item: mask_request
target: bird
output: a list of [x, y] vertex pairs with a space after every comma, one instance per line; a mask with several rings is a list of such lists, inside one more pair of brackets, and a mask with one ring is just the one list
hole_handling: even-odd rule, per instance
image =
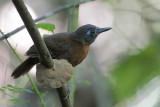
[[[88, 53], [90, 46], [95, 40], [100, 33], [107, 31], [113, 28], [109, 27], [100, 28], [94, 25], [88, 24], [87, 24], [80, 27], [75, 31], [72, 33], [59, 33], [43, 38], [44, 41], [47, 47], [52, 58], [53, 59], [65, 59], [74, 67], [81, 63], [86, 57]], [[11, 75], [11, 76], [15, 79], [29, 72], [32, 67], [36, 64], [40, 62], [40, 58], [37, 50], [35, 46], [36, 45], [32, 45], [26, 53], [26, 57], [27, 56], [29, 57], [21, 63], [13, 72]]]

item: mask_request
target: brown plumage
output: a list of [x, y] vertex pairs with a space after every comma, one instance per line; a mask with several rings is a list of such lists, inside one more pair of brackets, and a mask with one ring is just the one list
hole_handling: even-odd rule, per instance
[[[73, 68], [84, 60], [88, 53], [90, 44], [92, 44], [98, 35], [100, 33], [112, 29], [110, 28], [98, 28], [92, 25], [90, 25], [89, 24], [81, 27], [74, 32], [70, 34], [68, 33], [60, 33], [44, 38], [44, 41], [53, 59], [64, 59], [68, 60], [68, 62], [72, 64]], [[30, 48], [26, 53], [27, 56], [30, 56], [13, 71], [12, 75], [14, 78], [18, 78], [18, 77], [27, 73], [35, 64], [39, 63], [39, 56], [36, 49], [34, 45], [30, 47]]]

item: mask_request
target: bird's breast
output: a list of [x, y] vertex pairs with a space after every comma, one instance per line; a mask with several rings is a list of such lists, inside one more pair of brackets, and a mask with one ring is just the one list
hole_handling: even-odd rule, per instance
[[75, 45], [77, 46], [72, 46], [74, 47], [70, 48], [67, 54], [70, 54], [66, 56], [68, 57], [66, 58], [68, 61], [69, 62], [73, 65], [73, 67], [79, 64], [85, 59], [87, 55], [89, 50], [89, 46], [79, 45]]

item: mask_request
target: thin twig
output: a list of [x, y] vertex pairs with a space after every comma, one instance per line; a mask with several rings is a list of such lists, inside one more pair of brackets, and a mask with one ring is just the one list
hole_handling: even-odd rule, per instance
[[49, 51], [48, 51], [46, 46], [42, 39], [40, 34], [36, 26], [36, 25], [33, 20], [25, 5], [24, 6], [24, 2], [20, 0], [12, 0], [14, 4], [22, 19], [32, 39], [41, 59], [41, 63], [45, 66], [49, 68], [51, 68], [53, 65], [51, 55], [49, 53]]
[[[55, 14], [56, 13], [57, 13], [64, 10], [68, 9], [72, 7], [74, 7], [87, 2], [94, 1], [92, 0], [84, 0], [86, 1], [82, 1], [69, 4], [63, 6], [59, 6], [59, 7], [51, 11], [40, 17], [35, 19], [34, 21], [37, 22], [47, 18]], [[25, 25], [23, 25], [10, 32], [0, 37], [0, 40], [2, 40], [6, 39], [11, 36], [22, 30], [24, 27], [25, 29]]]
[[[27, 76], [30, 81], [30, 83], [31, 83], [33, 88], [37, 94], [41, 102], [44, 106], [45, 107], [46, 107], [46, 105], [42, 97], [42, 95], [38, 89], [34, 82], [29, 74], [27, 74]], [[13, 52], [15, 56], [16, 54], [16, 56], [20, 62], [24, 62], [23, 61], [20, 57], [16, 51], [12, 46], [8, 40], [6, 39], [5, 39], [7, 43]], [[0, 28], [0, 32], [3, 36], [4, 34], [1, 30]]]

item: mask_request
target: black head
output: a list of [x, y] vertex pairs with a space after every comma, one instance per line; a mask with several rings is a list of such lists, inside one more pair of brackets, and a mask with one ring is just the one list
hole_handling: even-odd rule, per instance
[[111, 27], [99, 28], [93, 25], [89, 24], [85, 25], [84, 25], [80, 27], [73, 33], [75, 37], [75, 40], [83, 43], [84, 44], [90, 45], [91, 44], [95, 41], [96, 37], [101, 33], [109, 30], [112, 29]]

